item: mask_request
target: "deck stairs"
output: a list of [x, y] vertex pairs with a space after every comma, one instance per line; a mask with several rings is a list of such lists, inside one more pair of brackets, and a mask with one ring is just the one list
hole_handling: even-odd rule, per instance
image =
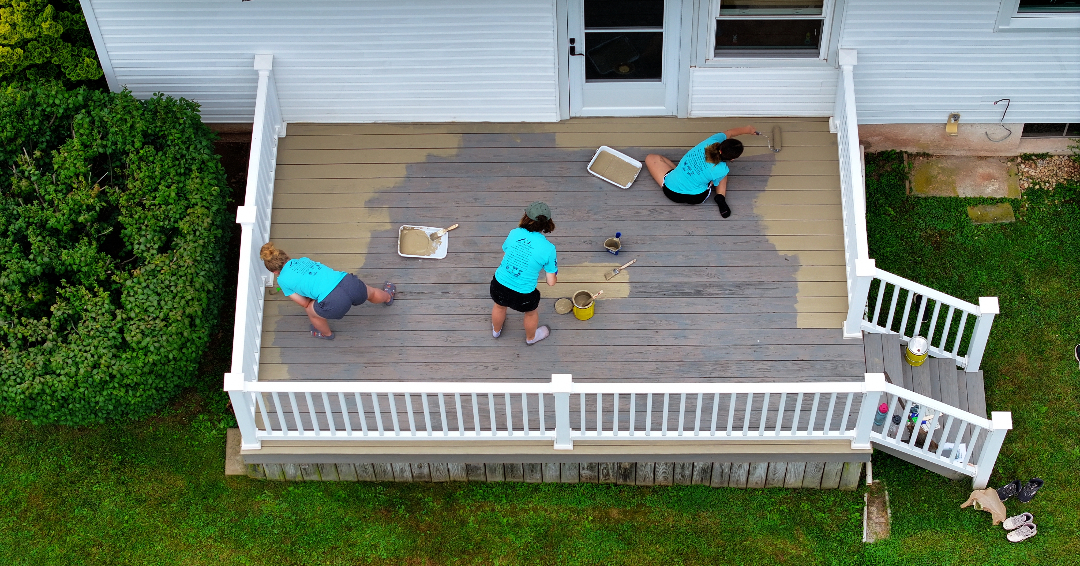
[[[983, 371], [969, 372], [955, 366], [955, 359], [929, 357], [921, 366], [913, 367], [904, 360], [904, 345], [897, 334], [864, 333], [864, 349], [867, 373], [885, 373], [887, 381], [898, 386], [987, 419]], [[919, 466], [955, 479], [963, 477], [952, 470], [948, 470], [909, 454], [897, 451], [890, 446], [874, 443], [874, 447]], [[932, 439], [935, 443], [940, 441], [941, 430], [937, 429]], [[905, 442], [910, 436], [910, 432], [904, 432]], [[980, 447], [971, 447], [974, 451]]]

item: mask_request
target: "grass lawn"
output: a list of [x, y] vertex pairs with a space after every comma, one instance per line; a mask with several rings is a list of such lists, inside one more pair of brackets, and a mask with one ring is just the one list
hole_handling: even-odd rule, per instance
[[182, 397], [155, 418], [90, 428], [36, 427], [4, 417], [0, 424], [0, 564], [798, 564], [1077, 564], [1080, 485], [1072, 472], [1080, 467], [1077, 371], [1071, 348], [1080, 338], [1080, 215], [1075, 194], [1032, 192], [1019, 202], [1020, 223], [985, 227], [968, 226], [962, 199], [917, 199], [904, 196], [902, 160], [893, 154], [868, 157], [871, 254], [881, 267], [972, 302], [980, 295], [999, 295], [1003, 314], [997, 318], [985, 362], [989, 410], [1012, 410], [1016, 429], [1008, 436], [991, 486], [1015, 478], [1043, 477], [1047, 483], [1030, 505], [1006, 502], [1010, 512], [1032, 511], [1041, 534], [1021, 545], [1010, 545], [986, 513], [958, 508], [970, 490], [970, 481], [950, 481], [879, 453], [874, 456], [874, 475], [888, 483], [893, 512], [893, 539], [870, 546], [861, 544], [862, 492], [716, 489], [696, 486], [651, 488], [608, 485], [285, 483], [223, 477], [224, 430], [233, 423], [221, 385], [231, 346], [231, 313], [226, 312], [202, 369]]

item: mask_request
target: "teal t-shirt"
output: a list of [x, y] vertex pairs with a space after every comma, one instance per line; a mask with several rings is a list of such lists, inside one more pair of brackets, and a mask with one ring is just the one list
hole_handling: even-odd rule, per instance
[[540, 271], [544, 270], [548, 273], [556, 273], [558, 269], [555, 246], [549, 242], [542, 233], [529, 231], [519, 227], [510, 232], [503, 245], [504, 257], [495, 274], [496, 280], [503, 285], [520, 293], [530, 293], [536, 289]]
[[710, 145], [727, 140], [725, 133], [719, 133], [712, 136], [695, 146], [684, 155], [677, 167], [667, 174], [664, 180], [664, 185], [674, 193], [695, 195], [706, 192], [710, 183], [714, 186], [729, 173], [729, 166], [724, 162], [714, 165], [705, 160], [705, 148]]
[[336, 271], [320, 263], [307, 258], [289, 259], [283, 267], [277, 279], [277, 283], [286, 297], [296, 292], [304, 297], [312, 298], [319, 302], [323, 301], [344, 277], [348, 273]]

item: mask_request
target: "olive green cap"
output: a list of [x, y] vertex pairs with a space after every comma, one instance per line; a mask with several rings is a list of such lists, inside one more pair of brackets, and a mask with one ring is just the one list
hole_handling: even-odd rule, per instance
[[546, 216], [549, 220], [552, 219], [551, 211], [549, 207], [546, 203], [537, 201], [539, 202], [534, 202], [525, 208], [525, 213], [531, 220], [537, 220], [541, 216]]

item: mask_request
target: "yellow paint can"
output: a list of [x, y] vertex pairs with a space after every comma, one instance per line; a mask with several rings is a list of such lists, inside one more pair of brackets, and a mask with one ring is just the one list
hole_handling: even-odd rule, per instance
[[928, 343], [926, 339], [919, 336], [914, 336], [909, 342], [905, 350], [906, 361], [912, 366], [917, 367], [922, 365], [928, 357]]
[[594, 313], [595, 300], [593, 294], [586, 290], [582, 290], [575, 293], [572, 300], [573, 304], [573, 313], [576, 318], [583, 321], [591, 318]]

